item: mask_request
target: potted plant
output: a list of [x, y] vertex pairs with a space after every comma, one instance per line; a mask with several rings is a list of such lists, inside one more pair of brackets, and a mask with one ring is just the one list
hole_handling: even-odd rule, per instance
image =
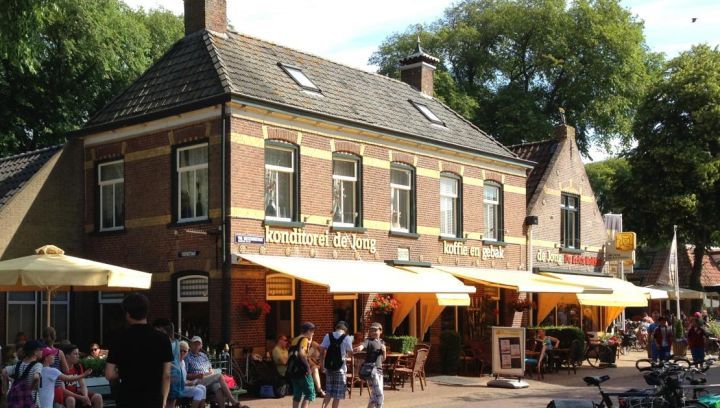
[[526, 311], [535, 307], [535, 303], [528, 299], [517, 299], [517, 298], [512, 302], [512, 306], [515, 311], [519, 312]]
[[385, 296], [377, 293], [371, 302], [371, 311], [375, 314], [390, 314], [400, 306], [399, 302], [394, 296], [390, 295]]
[[247, 319], [252, 320], [258, 320], [263, 313], [267, 314], [271, 312], [271, 307], [266, 301], [260, 300], [254, 303], [252, 302], [243, 302], [240, 307], [242, 313]]
[[687, 340], [685, 336], [685, 331], [681, 322], [680, 319], [675, 319], [673, 323], [673, 335], [674, 339], [672, 347], [672, 352], [674, 356], [685, 356], [687, 352]]

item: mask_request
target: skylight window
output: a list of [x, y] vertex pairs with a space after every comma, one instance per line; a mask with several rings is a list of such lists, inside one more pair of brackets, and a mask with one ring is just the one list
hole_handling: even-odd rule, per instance
[[436, 115], [430, 110], [428, 106], [423, 104], [417, 103], [413, 101], [410, 101], [413, 105], [417, 109], [431, 122], [439, 125], [444, 126], [444, 122]]
[[280, 63], [277, 63], [297, 84], [305, 90], [308, 90], [317, 92], [321, 92], [319, 88], [303, 73], [301, 69]]

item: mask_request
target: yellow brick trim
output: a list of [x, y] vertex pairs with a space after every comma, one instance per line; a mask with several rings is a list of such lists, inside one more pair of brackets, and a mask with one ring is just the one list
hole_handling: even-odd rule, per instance
[[313, 148], [305, 146], [300, 146], [300, 152], [301, 156], [311, 157], [326, 160], [332, 160], [332, 152], [324, 150]]
[[85, 233], [89, 233], [93, 232], [95, 228], [94, 224], [86, 224], [85, 223], [84, 228]]
[[526, 195], [526, 189], [525, 187], [521, 187], [510, 185], [504, 185], [503, 188], [505, 192], [513, 193], [517, 194]]
[[533, 239], [532, 243], [534, 247], [555, 248], [556, 246], [556, 242], [544, 240], [541, 240]]
[[482, 187], [484, 184], [484, 180], [482, 179], [470, 177], [463, 177], [463, 183], [467, 185], [478, 186]]
[[475, 232], [467, 232], [464, 234], [467, 239], [476, 240], [482, 240], [483, 238], [483, 233]]
[[171, 277], [172, 273], [168, 272], [160, 272], [162, 273], [154, 272], [156, 273], [152, 273], [152, 278], [151, 276], [152, 282], [160, 283], [163, 282], [167, 282], [171, 281]]
[[330, 221], [331, 221], [329, 217], [303, 214], [301, 218], [304, 222], [308, 224], [321, 225], [330, 225]]
[[428, 177], [430, 178], [439, 179], [440, 175], [440, 172], [438, 171], [433, 170], [424, 168], [417, 168], [417, 174], [420, 176]]
[[231, 207], [230, 213], [231, 217], [236, 218], [241, 218], [259, 220], [264, 220], [265, 216], [264, 210], [250, 209], [249, 208]]
[[298, 131], [297, 133], [297, 137], [296, 141], [299, 146], [302, 142], [303, 135], [302, 132]]
[[[364, 154], [366, 146], [365, 144], [360, 144], [360, 155], [363, 156], [364, 156]], [[334, 142], [334, 139], [333, 140]]]
[[337, 151], [336, 150], [335, 140], [334, 139], [330, 139], [330, 145], [331, 149], [329, 149], [333, 152]]
[[425, 235], [438, 236], [440, 235], [440, 229], [436, 227], [417, 226], [417, 233], [421, 235]]
[[366, 228], [376, 230], [380, 230], [389, 231], [391, 226], [392, 225], [388, 222], [380, 221], [368, 220], [364, 220], [362, 225]]
[[162, 156], [166, 156], [170, 154], [171, 150], [170, 146], [161, 146], [155, 148], [134, 152], [126, 154], [124, 158], [125, 162], [131, 162], [131, 161], [147, 159]]
[[161, 215], [163, 216], [147, 217], [143, 218], [127, 219], [125, 221], [125, 228], [137, 228], [153, 226], [169, 224], [171, 221], [171, 215]]
[[594, 203], [595, 201], [594, 197], [593, 196], [581, 195], [581, 197], [580, 197], [582, 202], [590, 203]]
[[[231, 133], [231, 143], [241, 144], [242, 145], [260, 148], [264, 148], [265, 144], [264, 140], [260, 138], [256, 137], [249, 136], [237, 133]], [[265, 127], [262, 127], [265, 129], [264, 133], [264, 137], [267, 138], [267, 134]]]
[[221, 209], [217, 208], [215, 209], [210, 209], [209, 212], [209, 217], [212, 218], [219, 218], [221, 215]]
[[366, 166], [375, 167], [377, 168], [389, 170], [390, 168], [390, 161], [387, 161], [379, 159], [368, 157], [363, 157], [363, 165]]
[[584, 248], [585, 251], [592, 252], [600, 252], [602, 249], [602, 247], [592, 246], [587, 246], [586, 249]]
[[511, 244], [525, 245], [527, 240], [523, 237], [517, 237], [507, 236], [505, 237], [504, 238], [504, 242]]
[[90, 170], [94, 168], [94, 162], [92, 161], [85, 161], [84, 164], [84, 170]]
[[268, 139], [268, 127], [266, 125], [262, 125], [261, 127], [261, 131], [263, 136], [263, 139]]
[[212, 269], [208, 271], [209, 278], [212, 279], [221, 279], [222, 277], [222, 271], [221, 271], [217, 269]]

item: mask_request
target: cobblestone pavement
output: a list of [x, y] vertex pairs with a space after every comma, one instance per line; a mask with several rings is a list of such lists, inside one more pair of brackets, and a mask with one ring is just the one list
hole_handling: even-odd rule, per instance
[[[554, 398], [574, 398], [591, 399], [599, 402], [599, 394], [596, 387], [587, 387], [581, 379], [586, 376], [608, 375], [612, 378], [604, 384], [604, 390], [619, 392], [635, 387], [646, 388], [644, 380], [634, 365], [636, 360], [645, 357], [644, 353], [633, 353], [620, 357], [615, 368], [596, 369], [588, 366], [579, 367], [576, 374], [562, 370], [558, 373], [546, 374], [543, 381], [528, 380], [529, 388], [517, 390], [490, 388], [485, 385], [491, 378], [487, 376], [481, 377], [460, 377], [455, 383], [464, 385], [451, 385], [439, 383], [443, 380], [449, 382], [447, 376], [428, 377], [428, 386], [425, 391], [420, 391], [417, 382], [415, 392], [411, 392], [409, 384], [397, 392], [386, 388], [384, 408], [469, 407], [484, 407], [489, 406], [501, 408], [530, 407], [544, 408]], [[290, 407], [292, 403], [290, 396], [280, 399], [257, 399], [245, 398], [242, 403], [254, 408]], [[341, 402], [341, 408], [366, 408], [368, 400], [366, 391], [360, 396], [356, 387], [351, 398]], [[720, 383], [720, 369], [716, 367], [709, 370], [711, 383]], [[322, 402], [319, 398], [309, 406], [320, 407]]]

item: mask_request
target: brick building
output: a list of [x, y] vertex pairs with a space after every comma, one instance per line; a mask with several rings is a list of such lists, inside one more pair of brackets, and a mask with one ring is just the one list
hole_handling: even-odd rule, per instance
[[[186, 1], [186, 35], [124, 92], [116, 97], [76, 134], [84, 143], [84, 244], [87, 257], [153, 273], [152, 317], [172, 317], [183, 333], [205, 336], [212, 342], [230, 342], [260, 347], [279, 334], [293, 334], [303, 321], [312, 320], [325, 332], [341, 317], [359, 331], [373, 293], [394, 293], [403, 299], [403, 318], [386, 319], [401, 332], [428, 335], [435, 343], [442, 323], [436, 318], [445, 305], [473, 303], [483, 294], [483, 286], [469, 288], [439, 266], [483, 268], [515, 274], [526, 270], [528, 263], [524, 230], [526, 174], [532, 163], [517, 156], [433, 97], [432, 73], [438, 61], [420, 48], [401, 62], [402, 82], [227, 30], [224, 1]], [[98, 297], [97, 323], [84, 337], [105, 340], [121, 323], [116, 295], [104, 294]], [[243, 304], [269, 301], [272, 310], [258, 319], [242, 309]], [[496, 290], [498, 303], [504, 297]]]

